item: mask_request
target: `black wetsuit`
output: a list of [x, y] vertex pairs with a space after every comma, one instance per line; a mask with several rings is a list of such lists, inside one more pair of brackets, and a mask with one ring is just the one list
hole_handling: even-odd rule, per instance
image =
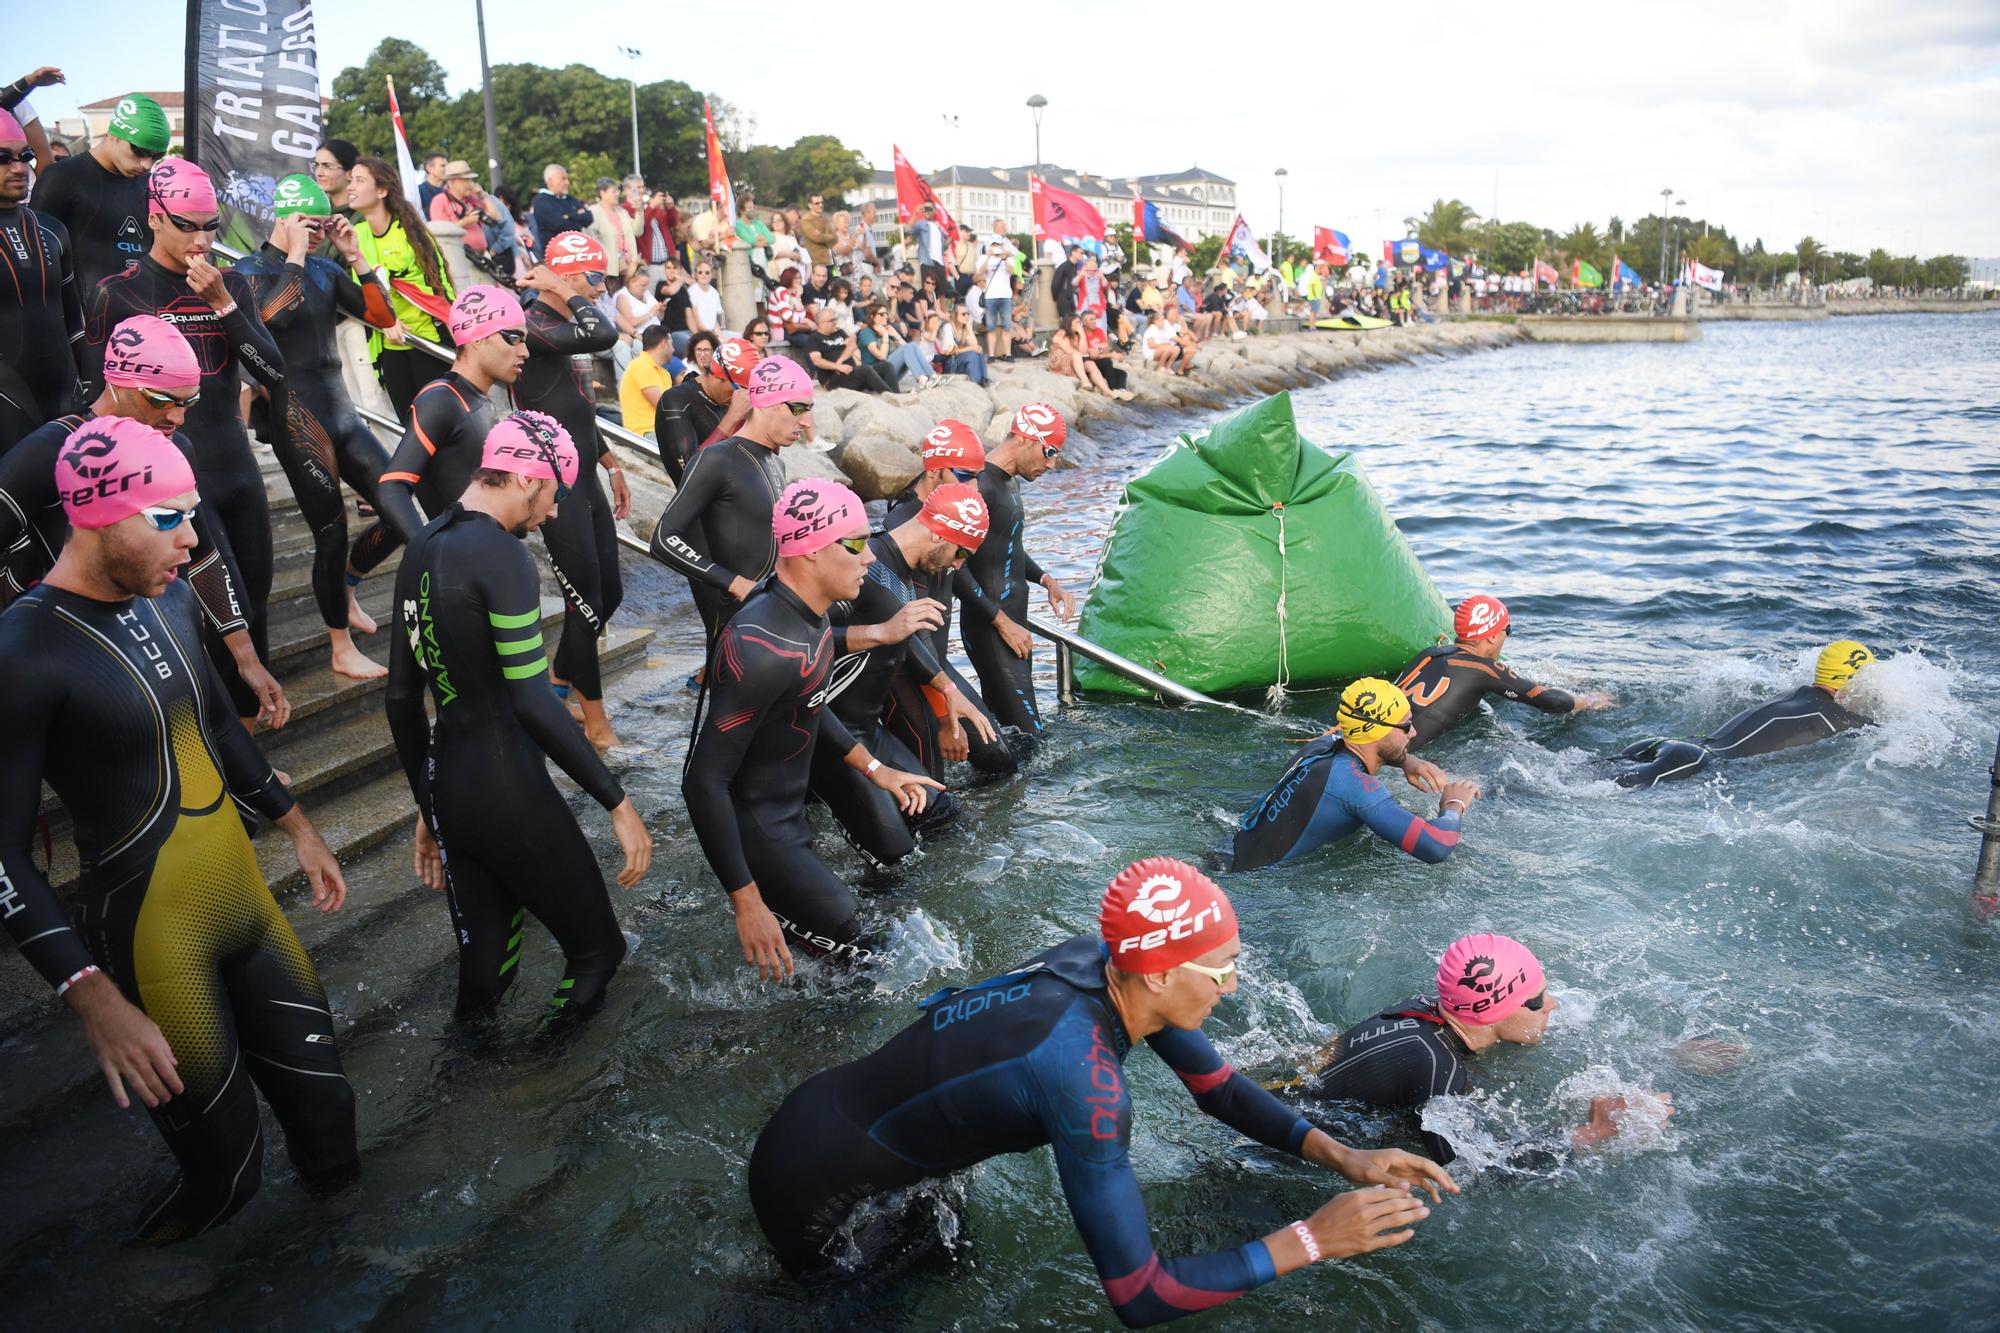
[[393, 312], [377, 284], [353, 282], [344, 266], [324, 257], [308, 256], [302, 265], [291, 264], [283, 253], [267, 244], [234, 267], [255, 285], [260, 315], [279, 348], [286, 374], [270, 395], [275, 448], [315, 542], [311, 587], [325, 625], [345, 630], [348, 624], [347, 568], [363, 573], [376, 568], [401, 539], [379, 518], [348, 549], [343, 481], [372, 506], [377, 502], [377, 480], [387, 467], [387, 451], [353, 407], [342, 382], [335, 328], [343, 312], [379, 325], [395, 321]]
[[[1299, 1094], [1314, 1099], [1351, 1101], [1384, 1110], [1408, 1110], [1419, 1114], [1432, 1097], [1461, 1096], [1471, 1091], [1470, 1050], [1440, 1015], [1435, 997], [1415, 996], [1348, 1029], [1329, 1050], [1327, 1062], [1298, 1085]], [[1555, 1165], [1568, 1157], [1568, 1145], [1554, 1141], [1523, 1144], [1509, 1153], [1502, 1166], [1527, 1170]], [[1440, 1164], [1450, 1164], [1457, 1155], [1447, 1138], [1419, 1127], [1426, 1152]]]
[[[160, 1243], [195, 1235], [226, 1220], [257, 1191], [263, 1164], [257, 1090], [276, 1114], [302, 1182], [315, 1191], [344, 1185], [358, 1172], [354, 1095], [342, 1071], [324, 988], [260, 873], [239, 808], [277, 819], [294, 805], [257, 748], [230, 713], [214, 672], [199, 650], [195, 597], [177, 580], [159, 598], [103, 603], [43, 584], [0, 614], [0, 660], [8, 664], [8, 688], [0, 693], [0, 726], [8, 756], [0, 771], [0, 915], [27, 960], [54, 986], [93, 962], [158, 1026], [173, 1052], [184, 1089], [150, 1113], [181, 1167], [180, 1177], [142, 1210], [135, 1239]], [[44, 777], [73, 816], [82, 877], [68, 911], [30, 856]]]
[[[57, 418], [31, 434], [0, 459], [0, 607], [38, 582], [54, 566], [68, 534], [69, 524], [55, 480], [55, 461], [65, 439], [92, 414], [80, 413]], [[192, 522], [198, 541], [178, 576], [193, 587], [205, 618], [216, 635], [226, 635], [247, 628], [232, 561], [214, 523], [198, 506]], [[177, 432], [170, 437], [191, 463], [195, 452], [185, 436]]]
[[1489, 693], [1526, 703], [1543, 712], [1564, 715], [1574, 710], [1575, 698], [1563, 690], [1538, 685], [1515, 674], [1503, 664], [1456, 647], [1440, 645], [1417, 655], [1400, 672], [1395, 683], [1408, 696], [1416, 729], [1409, 746], [1421, 747], [1473, 715], [1482, 697]]
[[[928, 682], [941, 672], [926, 635], [919, 633], [904, 641], [848, 654], [841, 630], [850, 625], [876, 625], [890, 620], [910, 601], [922, 595], [897, 543], [886, 532], [870, 539], [874, 562], [867, 567], [858, 597], [830, 608], [842, 654], [836, 658], [828, 683], [828, 706], [845, 728], [885, 765], [911, 772], [923, 771], [918, 759], [883, 728], [883, 716], [893, 680], [906, 673]], [[938, 828], [955, 817], [958, 808], [949, 792], [933, 792], [921, 815], [905, 817], [894, 796], [848, 764], [830, 747], [817, 747], [813, 758], [811, 792], [829, 807], [852, 844], [882, 866], [894, 864], [915, 849], [914, 831]]]
[[[944, 608], [943, 622], [937, 629], [923, 632], [940, 667], [967, 700], [984, 713], [997, 732], [991, 743], [960, 724], [969, 748], [969, 761], [975, 771], [989, 777], [1016, 772], [1022, 757], [1032, 749], [1032, 741], [1018, 729], [999, 722], [978, 691], [949, 659], [949, 644], [958, 576], [954, 570], [911, 575], [917, 595], [938, 601]], [[934, 691], [926, 690], [924, 680], [907, 670], [893, 677], [883, 713], [884, 729], [901, 743], [931, 777], [942, 781], [946, 763], [938, 743], [943, 720]], [[889, 532], [916, 517], [923, 504], [912, 492], [904, 492], [890, 508], [883, 528]]]
[[613, 506], [599, 481], [598, 460], [609, 452], [598, 434], [588, 366], [592, 354], [614, 346], [618, 332], [590, 300], [573, 296], [568, 303], [570, 319], [537, 299], [526, 306], [528, 358], [511, 390], [515, 408], [541, 411], [557, 419], [570, 434], [579, 458], [579, 474], [569, 495], [541, 530], [553, 570], [565, 601], [564, 629], [553, 659], [555, 677], [569, 683], [583, 699], [595, 701], [603, 697], [597, 642], [623, 598]]
[[699, 375], [692, 375], [662, 393], [656, 404], [654, 435], [664, 466], [678, 487], [682, 484], [687, 465], [719, 427], [728, 410], [729, 402], [715, 403], [701, 387]]
[[[1067, 941], [1008, 974], [928, 998], [922, 1016], [872, 1054], [817, 1074], [791, 1092], [759, 1135], [747, 1169], [753, 1208], [781, 1263], [796, 1275], [826, 1270], [837, 1257], [826, 1252], [854, 1206], [865, 1199], [957, 1171], [992, 1157], [1050, 1146], [1071, 1215], [1119, 1321], [1134, 1326], [1163, 1322], [1218, 1305], [1274, 1278], [1274, 1264], [1262, 1240], [1195, 1256], [1163, 1257], [1155, 1251], [1131, 1155], [1133, 1109], [1121, 1066], [1133, 1045], [1107, 994], [1103, 943], [1086, 935]], [[1207, 1114], [1267, 1147], [1298, 1155], [1313, 1126], [1292, 1109], [1233, 1069], [1201, 1032], [1169, 1027], [1145, 1039]]]
[[382, 516], [403, 541], [412, 541], [427, 521], [457, 501], [480, 464], [485, 438], [495, 421], [494, 407], [487, 395], [454, 370], [425, 385], [414, 398], [408, 428], [378, 480], [378, 506]]
[[[86, 297], [83, 363], [85, 402], [93, 401], [102, 390], [103, 345], [116, 324], [133, 315], [152, 314], [174, 325], [194, 348], [201, 374], [199, 403], [188, 412], [183, 430], [196, 447], [195, 468], [204, 513], [218, 522], [239, 575], [252, 643], [259, 661], [268, 662], [267, 606], [273, 573], [272, 534], [265, 482], [239, 415], [239, 370], [274, 392], [281, 386], [284, 366], [273, 339], [257, 314], [254, 290], [247, 276], [228, 271], [220, 275], [237, 308], [224, 318], [189, 288], [185, 274], [170, 272], [148, 255], [126, 270], [99, 283]], [[217, 667], [240, 717], [258, 713], [260, 703], [229, 662], [217, 659]]]
[[63, 224], [76, 250], [75, 272], [80, 291], [86, 293], [106, 277], [117, 274], [151, 250], [152, 236], [148, 222], [147, 174], [127, 178], [105, 168], [88, 152], [46, 166], [39, 174], [30, 201], [33, 208]]
[[1017, 657], [994, 627], [995, 613], [1003, 611], [1025, 630], [1030, 586], [1040, 582], [1045, 573], [1023, 547], [1023, 514], [1016, 477], [989, 462], [978, 477], [978, 488], [989, 510], [989, 535], [962, 568], [955, 585], [966, 610], [961, 619], [960, 636], [968, 658], [979, 678], [982, 698], [993, 716], [1037, 739], [1043, 733], [1034, 689], [1032, 658]]
[[686, 577], [711, 645], [738, 605], [727, 591], [738, 575], [760, 585], [774, 571], [777, 555], [772, 513], [785, 485], [785, 469], [778, 451], [737, 434], [699, 450], [687, 469], [683, 481], [658, 522], [650, 544], [650, 554]]
[[[458, 1015], [469, 1016], [495, 1005], [517, 974], [524, 909], [547, 926], [565, 952], [566, 970], [551, 1003], [566, 1017], [596, 1009], [626, 950], [594, 853], [545, 768], [549, 757], [608, 811], [624, 801], [624, 792], [548, 687], [537, 570], [523, 543], [492, 519], [454, 504], [413, 539], [396, 575], [400, 628], [394, 636], [385, 705], [397, 750], [418, 806], [443, 852], [450, 914], [459, 939]], [[436, 726], [427, 726], [423, 698], [427, 687], [436, 709]]]
[[689, 755], [681, 790], [699, 841], [724, 890], [732, 893], [754, 882], [794, 946], [814, 955], [836, 953], [864, 960], [872, 956], [852, 890], [817, 857], [804, 811], [816, 748], [845, 756], [856, 742], [825, 704], [831, 667], [837, 651], [829, 623], [782, 583], [773, 583], [743, 604], [720, 634], [711, 660], [709, 708]]
[[1809, 744], [1853, 728], [1868, 725], [1870, 721], [1844, 708], [1829, 692], [1809, 683], [1782, 697], [1737, 714], [1700, 741], [1657, 738], [1639, 742], [1618, 753], [1614, 760], [1633, 763], [1614, 777], [1619, 786], [1652, 787], [1662, 782], [1688, 779], [1704, 771], [1716, 760], [1759, 755]]
[[[0, 360], [10, 366], [34, 401], [28, 412], [40, 423], [80, 406], [76, 355], [83, 336], [83, 319], [72, 242], [59, 220], [19, 206], [0, 208], [0, 323]], [[16, 441], [0, 435], [0, 453]]]

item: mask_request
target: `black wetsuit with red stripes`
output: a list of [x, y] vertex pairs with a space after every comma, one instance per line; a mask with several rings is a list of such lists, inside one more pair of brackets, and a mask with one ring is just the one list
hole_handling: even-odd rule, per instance
[[378, 482], [378, 507], [383, 517], [405, 542], [412, 541], [426, 523], [425, 515], [438, 516], [459, 499], [480, 463], [484, 441], [495, 420], [495, 410], [487, 395], [454, 370], [422, 387], [413, 401], [409, 426]]
[[1526, 680], [1501, 663], [1467, 651], [1461, 646], [1439, 646], [1421, 652], [1397, 674], [1396, 683], [1410, 699], [1416, 731], [1410, 742], [1411, 749], [1422, 746], [1472, 716], [1484, 696], [1491, 694], [1522, 702], [1549, 714], [1565, 714], [1574, 711], [1575, 699], [1570, 693]]
[[[84, 327], [71, 240], [60, 222], [27, 207], [0, 207], [0, 360], [12, 369], [34, 402], [20, 405], [39, 423], [79, 406], [76, 355]], [[16, 441], [0, 437], [0, 452]]]

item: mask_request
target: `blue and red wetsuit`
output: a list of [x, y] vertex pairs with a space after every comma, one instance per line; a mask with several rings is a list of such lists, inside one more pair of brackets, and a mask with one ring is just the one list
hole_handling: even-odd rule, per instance
[[1278, 781], [1242, 819], [1231, 845], [1231, 869], [1246, 871], [1297, 858], [1366, 826], [1387, 842], [1428, 863], [1440, 863], [1452, 855], [1460, 839], [1460, 811], [1448, 808], [1429, 821], [1406, 810], [1348, 749], [1339, 734], [1329, 733], [1301, 748]]
[[[1072, 1216], [1118, 1318], [1130, 1327], [1155, 1324], [1214, 1307], [1273, 1279], [1274, 1262], [1262, 1240], [1194, 1257], [1163, 1258], [1153, 1248], [1146, 1210], [1130, 1161], [1132, 1107], [1120, 1067], [1132, 1044], [1107, 995], [1102, 941], [1082, 935], [1042, 954], [1012, 973], [925, 1000], [923, 1016], [866, 1058], [819, 1073], [789, 1094], [757, 1140], [749, 1166], [749, 1187], [757, 1216], [779, 1259], [794, 1275], [813, 1276], [829, 1269], [828, 1245], [859, 1201], [1004, 1154], [1051, 1145]], [[1313, 1126], [1298, 1113], [1231, 1067], [1200, 1032], [1168, 1028], [1145, 1041], [1177, 1074], [1203, 1110], [1259, 1143], [1297, 1155]]]

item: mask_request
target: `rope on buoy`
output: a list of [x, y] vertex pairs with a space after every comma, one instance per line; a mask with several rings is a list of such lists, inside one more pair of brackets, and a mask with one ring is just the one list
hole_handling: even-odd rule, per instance
[[1280, 562], [1280, 588], [1275, 608], [1278, 634], [1278, 679], [1266, 692], [1266, 705], [1273, 709], [1281, 709], [1287, 696], [1290, 679], [1287, 628], [1287, 549], [1283, 503], [1274, 503], [1272, 509], [1278, 525], [1277, 546]]

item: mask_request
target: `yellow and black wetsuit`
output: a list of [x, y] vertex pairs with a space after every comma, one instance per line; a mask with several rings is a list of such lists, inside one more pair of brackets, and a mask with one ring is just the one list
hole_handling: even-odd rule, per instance
[[[230, 1218], [260, 1186], [263, 1150], [256, 1089], [275, 1112], [303, 1184], [316, 1192], [339, 1187], [358, 1174], [354, 1098], [338, 1058], [326, 992], [263, 879], [237, 807], [280, 818], [294, 803], [233, 715], [200, 645], [196, 598], [179, 580], [157, 598], [104, 603], [41, 583], [0, 614], [0, 660], [8, 664], [8, 687], [0, 693], [0, 732], [7, 740], [0, 772], [0, 917], [27, 959], [55, 986], [94, 962], [157, 1024], [173, 1052], [185, 1090], [151, 1112], [180, 1166], [180, 1178], [145, 1205], [134, 1240], [159, 1243], [196, 1235]], [[31, 855], [42, 780], [46, 779], [72, 813], [82, 875], [68, 914]]]

